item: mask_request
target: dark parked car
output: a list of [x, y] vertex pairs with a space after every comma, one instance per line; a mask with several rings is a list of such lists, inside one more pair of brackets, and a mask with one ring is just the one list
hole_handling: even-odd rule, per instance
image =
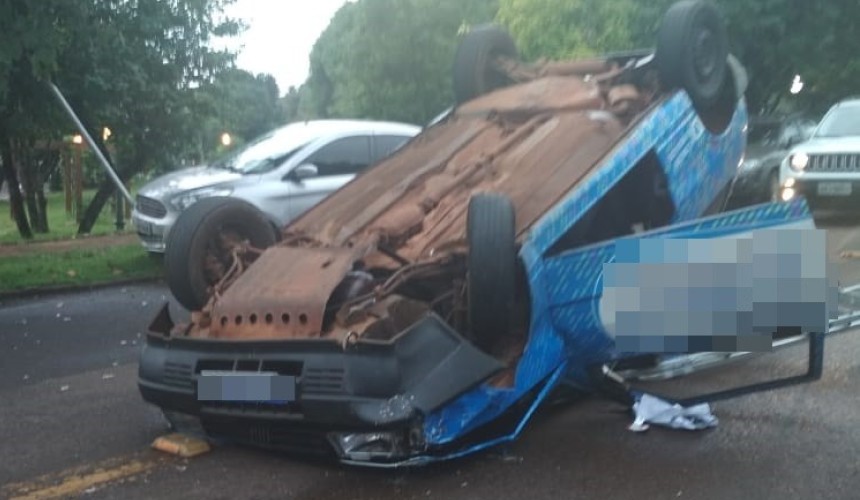
[[816, 122], [803, 116], [763, 117], [751, 118], [749, 122], [748, 143], [744, 160], [739, 169], [729, 206], [736, 207], [770, 201], [780, 201], [779, 187], [779, 165], [792, 147], [807, 140], [816, 126]]

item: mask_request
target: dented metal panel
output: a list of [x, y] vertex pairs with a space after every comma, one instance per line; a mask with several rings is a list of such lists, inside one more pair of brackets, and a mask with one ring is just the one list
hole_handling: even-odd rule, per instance
[[[331, 335], [339, 339], [349, 332], [326, 330], [323, 319], [328, 298], [357, 258], [376, 265], [420, 263], [447, 251], [460, 251], [456, 245], [465, 239], [467, 208], [472, 194], [489, 191], [506, 194], [515, 205], [517, 233], [521, 240], [533, 224], [596, 169], [650, 102], [651, 90], [642, 92], [628, 83], [611, 84], [611, 73], [588, 78], [573, 76], [550, 76], [490, 93], [461, 106], [448, 120], [425, 131], [396, 153], [316, 206], [286, 229], [286, 242], [268, 251], [212, 305], [210, 337], [235, 339], [315, 337]], [[298, 240], [314, 249], [291, 248]], [[321, 264], [331, 258], [334, 264], [324, 269]], [[280, 321], [282, 314], [289, 316], [290, 322]], [[365, 249], [361, 254], [351, 251], [355, 248]], [[379, 258], [381, 248], [387, 257]]]
[[484, 116], [494, 113], [504, 116], [517, 115], [531, 116], [544, 113], [574, 111], [590, 109], [600, 109], [605, 105], [601, 90], [598, 84], [571, 77], [548, 77], [520, 85], [496, 91], [464, 104], [456, 113], [460, 116]]
[[471, 141], [489, 125], [483, 121], [454, 121], [426, 131], [412, 140], [397, 153], [348, 184], [304, 214], [288, 228], [289, 232], [308, 235], [324, 244], [331, 243], [353, 226], [366, 224], [371, 218], [379, 215], [406, 190], [433, 175], [448, 162], [451, 157]]
[[[571, 189], [621, 137], [630, 121], [628, 105], [619, 116], [611, 113], [610, 104], [634, 103], [637, 110], [644, 107], [643, 97], [627, 84], [615, 89], [576, 77], [548, 77], [491, 93], [463, 105], [450, 120], [426, 131], [392, 157], [357, 179], [307, 213], [288, 228], [288, 232], [309, 237], [323, 244], [359, 244], [379, 236], [404, 246], [409, 258], [416, 258], [442, 240], [459, 237], [465, 229], [464, 203], [472, 193], [492, 189], [511, 195], [518, 212], [523, 214], [522, 231], [548, 210], [561, 194]], [[607, 101], [608, 93], [612, 94], [612, 103]]]
[[259, 338], [318, 338], [322, 331], [325, 306], [329, 297], [351, 266], [354, 257], [353, 252], [347, 249], [328, 248], [322, 249], [275, 247], [264, 253], [220, 298], [213, 307], [210, 337], [224, 339]]

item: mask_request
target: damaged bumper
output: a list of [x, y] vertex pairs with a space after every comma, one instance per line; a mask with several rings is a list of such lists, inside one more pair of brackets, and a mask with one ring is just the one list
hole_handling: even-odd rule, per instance
[[[197, 418], [207, 434], [243, 443], [290, 452], [312, 453], [353, 461], [399, 461], [426, 451], [422, 418], [503, 369], [501, 363], [477, 349], [433, 314], [429, 314], [389, 342], [360, 341], [349, 346], [329, 341], [302, 341], [228, 342], [150, 335], [141, 355], [138, 384], [143, 398], [168, 413], [177, 413]], [[222, 397], [201, 396], [201, 387], [233, 382], [238, 377], [244, 377], [240, 384], [266, 377], [276, 377], [281, 388], [292, 383], [277, 398], [236, 397], [236, 391], [223, 390]]]

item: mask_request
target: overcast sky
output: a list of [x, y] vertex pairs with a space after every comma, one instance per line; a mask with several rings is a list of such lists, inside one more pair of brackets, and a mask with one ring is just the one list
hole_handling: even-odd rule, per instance
[[248, 28], [241, 36], [227, 42], [227, 46], [241, 50], [237, 59], [238, 67], [254, 73], [268, 73], [276, 78], [281, 94], [284, 94], [291, 85], [298, 86], [306, 80], [309, 68], [308, 56], [315, 41], [326, 27], [337, 9], [349, 0], [237, 0], [227, 11], [228, 15], [244, 20]]

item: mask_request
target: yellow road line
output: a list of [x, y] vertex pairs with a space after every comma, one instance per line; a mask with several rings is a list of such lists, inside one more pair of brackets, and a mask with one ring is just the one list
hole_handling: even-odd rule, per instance
[[72, 468], [58, 473], [47, 474], [34, 480], [5, 485], [0, 490], [0, 497], [15, 500], [35, 500], [61, 498], [77, 495], [93, 487], [104, 486], [110, 483], [142, 474], [165, 462], [164, 457], [155, 457], [138, 454], [124, 457], [110, 459], [100, 463]]

